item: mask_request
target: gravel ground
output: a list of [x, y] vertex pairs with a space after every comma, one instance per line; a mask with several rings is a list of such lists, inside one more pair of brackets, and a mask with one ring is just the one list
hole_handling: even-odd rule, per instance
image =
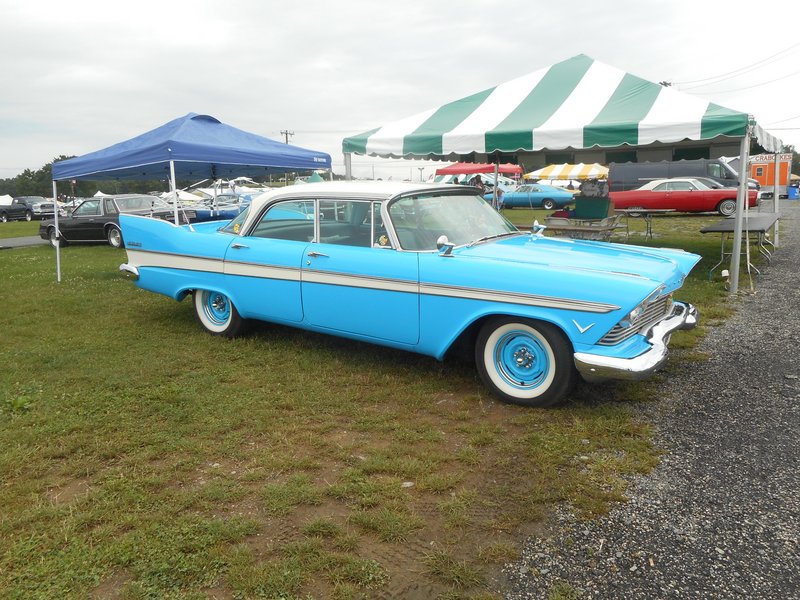
[[[665, 383], [663, 399], [636, 409], [657, 428], [656, 442], [667, 451], [661, 464], [650, 474], [632, 479], [628, 492], [629, 502], [615, 507], [605, 518], [578, 522], [566, 507], [557, 511], [551, 537], [527, 540], [520, 561], [504, 567], [506, 598], [698, 599], [800, 599], [800, 355], [800, 203], [788, 200], [782, 205], [781, 247], [756, 283], [756, 294], [742, 294], [736, 314], [719, 327], [711, 330], [698, 349], [708, 354], [709, 361], [695, 363]], [[739, 290], [749, 290], [749, 282], [743, 277]]]

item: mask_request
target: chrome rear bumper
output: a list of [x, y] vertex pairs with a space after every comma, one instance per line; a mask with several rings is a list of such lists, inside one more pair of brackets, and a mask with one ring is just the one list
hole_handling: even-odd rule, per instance
[[669, 353], [667, 345], [673, 331], [692, 329], [697, 325], [699, 316], [696, 308], [689, 303], [675, 302], [672, 314], [652, 327], [647, 335], [651, 348], [635, 358], [619, 358], [587, 353], [575, 353], [574, 359], [577, 370], [586, 381], [600, 381], [610, 379], [637, 380], [645, 379], [661, 368], [666, 361]]
[[124, 263], [119, 266], [119, 270], [123, 272], [131, 274], [133, 280], [135, 281], [139, 279], [139, 272], [137, 267], [131, 265]]

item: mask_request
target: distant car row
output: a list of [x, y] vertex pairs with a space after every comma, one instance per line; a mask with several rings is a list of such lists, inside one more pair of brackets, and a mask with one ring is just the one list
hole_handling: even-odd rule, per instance
[[54, 202], [39, 196], [21, 196], [13, 198], [7, 203], [0, 203], [0, 222], [7, 222], [11, 220], [23, 220], [30, 221], [35, 218], [43, 218], [54, 215]]
[[[120, 194], [86, 199], [60, 212], [59, 227], [60, 239], [53, 219], [43, 219], [39, 231], [40, 236], [54, 244], [59, 238], [62, 245], [78, 242], [106, 242], [114, 247], [125, 247], [118, 220], [120, 213], [136, 214], [174, 221], [174, 207], [167, 201], [151, 195], [135, 194]], [[656, 179], [635, 190], [609, 193], [615, 209], [673, 209], [679, 212], [718, 212], [725, 217], [735, 213], [737, 188], [723, 187], [712, 179], [690, 178]], [[567, 190], [541, 184], [526, 184], [503, 192], [500, 201], [503, 208], [542, 208], [547, 210], [560, 209], [574, 202], [575, 196]], [[14, 218], [30, 220], [35, 216], [53, 215], [53, 204], [40, 197], [26, 197], [25, 199], [15, 198], [11, 205], [0, 205], [0, 220], [5, 221]], [[214, 207], [201, 205], [179, 210], [179, 221], [194, 222], [212, 220], [229, 220], [237, 216], [249, 202], [230, 203]], [[748, 202], [751, 207], [757, 204], [757, 192], [749, 189]], [[487, 193], [484, 199], [491, 200], [493, 194]]]
[[[174, 206], [165, 200], [155, 196], [140, 194], [122, 194], [110, 196], [102, 196], [86, 199], [78, 204], [67, 214], [60, 216], [57, 231], [55, 219], [43, 220], [39, 228], [39, 236], [55, 245], [58, 239], [62, 246], [69, 243], [106, 242], [113, 247], [124, 248], [124, 242], [119, 225], [119, 215], [122, 213], [153, 217], [174, 222]], [[245, 206], [228, 204], [216, 208], [200, 206], [179, 209], [178, 218], [181, 223], [215, 220], [229, 220], [237, 216]]]
[[[711, 178], [697, 177], [687, 178], [655, 179], [634, 190], [606, 192], [613, 202], [615, 209], [670, 209], [680, 212], [717, 212], [723, 216], [729, 216], [735, 213], [738, 188], [724, 186]], [[499, 200], [503, 208], [542, 208], [548, 210], [563, 208], [574, 201], [574, 196], [569, 191], [542, 184], [529, 184], [505, 191]], [[756, 206], [758, 202], [758, 192], [751, 188], [748, 192], [748, 203], [750, 207]], [[493, 199], [492, 194], [488, 193], [484, 196], [488, 201]]]

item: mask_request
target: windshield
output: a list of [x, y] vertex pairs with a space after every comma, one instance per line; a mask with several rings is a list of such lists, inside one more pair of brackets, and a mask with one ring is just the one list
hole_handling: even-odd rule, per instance
[[[711, 174], [721, 178], [726, 179], [738, 180], [738, 174], [729, 164], [725, 162], [720, 163], [721, 168], [719, 174], [715, 174], [710, 168]], [[714, 165], [709, 165], [710, 167]]]
[[482, 197], [475, 195], [450, 194], [452, 195], [419, 195], [397, 199], [389, 205], [389, 214], [402, 248], [406, 250], [423, 251], [436, 250], [439, 237], [443, 235], [447, 236], [449, 242], [457, 246], [469, 244], [483, 239], [517, 233], [517, 229], [495, 210]]

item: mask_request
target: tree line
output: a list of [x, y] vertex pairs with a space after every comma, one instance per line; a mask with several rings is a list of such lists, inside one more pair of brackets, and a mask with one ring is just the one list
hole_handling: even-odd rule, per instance
[[[99, 189], [108, 194], [125, 193], [147, 193], [153, 191], [163, 192], [170, 190], [168, 181], [152, 180], [142, 180], [120, 181], [110, 180], [101, 182], [77, 180], [78, 181], [58, 181], [58, 196], [77, 197], [86, 197], [93, 196]], [[52, 197], [52, 163], [74, 157], [61, 155], [37, 170], [26, 169], [18, 175], [12, 178], [0, 179], [0, 195], [8, 194], [13, 197], [22, 196], [37, 196]], [[190, 185], [191, 182], [178, 182], [179, 187], [183, 185]]]

